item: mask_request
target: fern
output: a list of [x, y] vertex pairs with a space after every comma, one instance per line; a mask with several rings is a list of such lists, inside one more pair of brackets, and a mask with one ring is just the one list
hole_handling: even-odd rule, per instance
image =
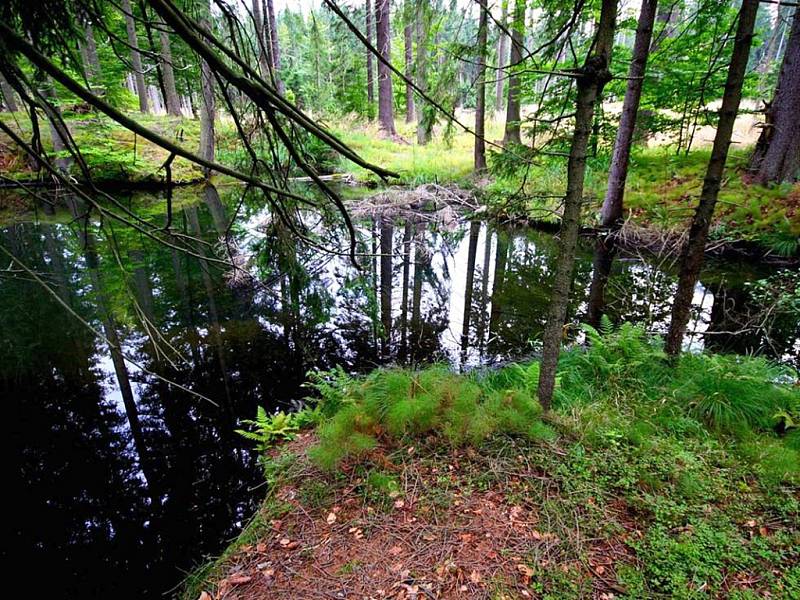
[[256, 443], [256, 449], [260, 452], [265, 452], [277, 442], [290, 440], [294, 438], [299, 428], [294, 414], [287, 414], [282, 411], [270, 416], [263, 407], [258, 406], [256, 420], [242, 420], [243, 425], [249, 426], [250, 430], [240, 429], [234, 430], [241, 436]]

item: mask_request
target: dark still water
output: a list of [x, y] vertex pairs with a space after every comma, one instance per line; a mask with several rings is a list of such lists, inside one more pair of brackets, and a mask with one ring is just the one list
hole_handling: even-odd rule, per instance
[[[66, 207], [0, 226], [0, 245], [23, 265], [0, 253], [0, 395], [3, 399], [7, 502], [3, 562], [9, 573], [40, 573], [31, 584], [39, 597], [100, 598], [155, 597], [167, 594], [195, 564], [220, 551], [252, 514], [264, 492], [255, 454], [234, 432], [239, 418], [253, 418], [258, 403], [273, 408], [302, 399], [307, 371], [338, 366], [361, 372], [381, 363], [447, 361], [460, 368], [534, 355], [544, 322], [556, 247], [550, 234], [504, 230], [432, 215], [415, 223], [364, 218], [359, 224], [360, 244], [362, 271], [347, 259], [301, 244], [257, 202], [240, 198], [240, 189], [182, 191], [172, 223], [175, 244], [190, 247], [190, 254], [155, 242], [140, 230], [91, 213], [68, 197]], [[751, 308], [746, 283], [772, 274], [749, 265], [711, 262], [698, 288], [690, 344], [740, 352], [759, 351], [796, 362], [799, 336], [796, 319], [774, 320], [772, 331], [754, 328], [741, 335], [728, 334]], [[589, 299], [595, 264], [609, 268], [604, 309], [615, 322], [631, 319], [657, 331], [665, 329], [675, 279], [669, 267], [621, 253], [611, 264], [587, 242], [579, 257], [571, 319], [582, 320], [601, 303]], [[346, 230], [333, 218], [309, 218], [307, 224], [318, 245], [346, 247]], [[164, 200], [154, 197], [116, 197], [143, 219], [164, 223]], [[231, 259], [242, 269], [235, 273], [218, 259]], [[238, 225], [227, 228], [236, 210]]]

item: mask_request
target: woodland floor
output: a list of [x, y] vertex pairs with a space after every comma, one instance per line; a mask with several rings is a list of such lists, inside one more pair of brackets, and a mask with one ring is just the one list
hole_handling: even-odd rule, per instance
[[[704, 520], [688, 520], [669, 529], [667, 547], [659, 547], [663, 516], [657, 515], [659, 501], [637, 502], [633, 496], [609, 492], [614, 485], [606, 481], [615, 459], [604, 465], [600, 454], [587, 453], [562, 440], [531, 445], [506, 438], [480, 450], [443, 451], [432, 438], [416, 445], [375, 452], [366, 461], [370, 468], [351, 465], [336, 477], [319, 472], [306, 458], [305, 451], [316, 439], [308, 432], [273, 454], [267, 478], [274, 477], [269, 498], [248, 528], [211, 571], [197, 572], [188, 597], [206, 599], [312, 599], [587, 598], [597, 599], [667, 597], [797, 598], [800, 590], [797, 566], [797, 524], [756, 502], [729, 515], [724, 504], [699, 502], [691, 508], [719, 529], [719, 539], [709, 542]], [[750, 545], [761, 549], [745, 560], [738, 556]]]

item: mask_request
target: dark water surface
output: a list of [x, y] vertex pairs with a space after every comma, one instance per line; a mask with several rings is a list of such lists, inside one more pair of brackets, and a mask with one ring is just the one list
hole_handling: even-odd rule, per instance
[[[446, 361], [457, 367], [496, 363], [534, 354], [544, 323], [556, 248], [551, 234], [505, 230], [467, 222], [445, 227], [432, 218], [415, 223], [361, 221], [362, 250], [382, 255], [362, 258], [363, 270], [357, 270], [346, 257], [329, 255], [301, 244], [256, 203], [239, 205], [241, 225], [229, 231], [227, 247], [221, 244], [240, 196], [211, 188], [183, 195], [173, 221], [174, 229], [205, 241], [192, 242], [193, 256], [156, 243], [136, 229], [84, 214], [79, 205], [0, 227], [0, 244], [22, 260], [32, 274], [2, 255], [0, 270], [0, 395], [3, 400], [8, 509], [3, 561], [9, 573], [42, 573], [32, 585], [36, 596], [121, 598], [161, 596], [180, 582], [187, 570], [224, 547], [251, 515], [265, 491], [253, 451], [233, 432], [239, 418], [252, 418], [259, 403], [272, 408], [303, 399], [307, 371], [341, 365], [349, 371], [365, 371], [380, 363]], [[644, 323], [655, 332], [665, 330], [675, 278], [669, 265], [619, 253], [612, 264], [586, 241], [577, 262], [572, 320], [584, 320], [602, 306], [595, 295], [590, 303], [591, 280], [606, 266], [610, 269], [604, 309], [612, 320]], [[783, 359], [798, 355], [797, 324], [773, 331], [770, 346], [758, 329], [742, 335], [726, 333], [748, 302], [746, 283], [772, 273], [749, 264], [710, 262], [697, 289], [690, 345], [739, 352], [761, 351]], [[309, 223], [323, 245], [345, 244], [345, 230], [335, 222]], [[164, 220], [162, 199], [119, 197], [145, 217]], [[212, 259], [230, 253], [249, 275], [235, 274]], [[211, 399], [215, 405], [163, 380], [161, 376]]]

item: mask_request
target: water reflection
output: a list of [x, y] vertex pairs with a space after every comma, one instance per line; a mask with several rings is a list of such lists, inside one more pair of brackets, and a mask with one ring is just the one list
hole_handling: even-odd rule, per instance
[[[308, 371], [342, 365], [347, 371], [362, 371], [387, 362], [418, 363], [447, 361], [461, 369], [533, 354], [545, 323], [556, 244], [547, 233], [494, 228], [476, 221], [452, 227], [381, 218], [359, 224], [358, 251], [370, 255], [358, 265], [298, 243], [293, 231], [246, 197], [239, 207], [241, 191], [206, 188], [173, 216], [174, 235], [196, 237], [191, 254], [154, 243], [136, 230], [97, 219], [76, 202], [39, 221], [0, 227], [0, 242], [52, 288], [52, 295], [21, 268], [11, 268], [0, 276], [0, 390], [12, 415], [4, 420], [5, 439], [10, 439], [11, 510], [14, 516], [4, 558], [10, 569], [41, 568], [48, 575], [38, 583], [61, 597], [140, 597], [164, 593], [207, 553], [216, 553], [251, 514], [264, 490], [252, 490], [262, 482], [253, 453], [233, 432], [239, 418], [253, 416], [257, 404], [283, 407], [305, 394], [301, 386]], [[670, 265], [587, 244], [579, 254], [569, 318], [598, 322], [602, 313], [617, 321], [644, 322], [652, 330], [665, 330], [675, 280]], [[773, 333], [768, 346], [763, 331], [735, 334], [736, 326], [749, 313], [744, 281], [765, 275], [742, 265], [710, 264], [698, 286], [692, 342], [740, 352], [764, 350], [775, 357], [796, 353], [799, 336], [796, 321]], [[333, 218], [309, 218], [308, 229], [323, 244], [345, 238], [344, 228]], [[232, 255], [245, 273], [233, 274], [213, 259]], [[154, 198], [134, 198], [146, 213]], [[230, 226], [236, 209], [245, 225]], [[182, 387], [212, 399], [215, 405], [190, 394]]]

